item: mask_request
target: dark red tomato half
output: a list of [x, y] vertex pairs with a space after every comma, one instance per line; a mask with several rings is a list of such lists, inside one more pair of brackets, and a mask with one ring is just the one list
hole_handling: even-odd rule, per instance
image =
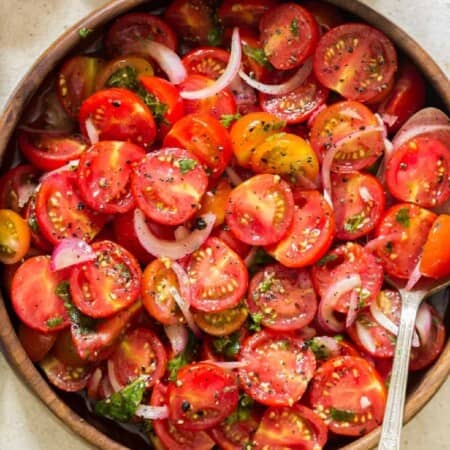
[[405, 143], [395, 150], [387, 162], [385, 174], [387, 186], [391, 194], [396, 198], [402, 201], [414, 203], [426, 208], [430, 208], [444, 203], [450, 196], [450, 149], [444, 143], [437, 139], [428, 137], [417, 137]]
[[320, 0], [302, 0], [302, 6], [306, 8], [309, 12], [313, 14], [317, 21], [320, 27], [321, 33], [322, 35], [331, 29], [345, 22], [342, 11], [335, 6], [331, 4], [324, 2]]
[[133, 167], [139, 160], [145, 156], [145, 152], [143, 148], [128, 142], [112, 141], [100, 141], [92, 146], [81, 156], [77, 172], [80, 193], [86, 203], [94, 210], [104, 213], [125, 213], [134, 207], [134, 199], [130, 190], [130, 178]]
[[384, 96], [392, 85], [397, 66], [397, 58], [395, 48], [389, 39], [380, 31], [365, 24], [355, 23], [348, 23], [333, 28], [320, 38], [314, 57], [314, 72], [321, 84], [337, 92], [347, 99], [363, 102], [375, 102], [379, 98]]
[[65, 171], [50, 175], [42, 181], [36, 197], [36, 217], [40, 232], [51, 243], [56, 244], [61, 240], [65, 238], [79, 238], [88, 242], [92, 240], [101, 229], [106, 221], [106, 217], [92, 210], [85, 204], [80, 195], [77, 184], [77, 177], [75, 173], [71, 171]]
[[288, 448], [294, 450], [312, 450], [322, 448], [325, 444], [327, 440], [328, 434], [327, 426], [323, 421], [315, 412], [303, 405], [297, 404], [291, 407], [268, 408], [264, 414], [260, 424], [254, 436], [255, 448], [256, 450]]
[[74, 304], [85, 314], [91, 317], [98, 318], [108, 317], [129, 306], [136, 300], [140, 292], [141, 271], [138, 263], [132, 254], [114, 242], [109, 241], [93, 242], [92, 247], [96, 256], [95, 260], [85, 263], [74, 268], [70, 278], [70, 290]]
[[236, 376], [231, 372], [209, 363], [195, 363], [183, 367], [178, 371], [176, 382], [170, 382], [168, 388], [168, 397], [169, 419], [177, 424], [180, 429], [192, 431], [205, 430], [217, 425], [236, 409], [239, 397], [238, 386]]
[[335, 233], [335, 223], [332, 210], [321, 194], [317, 191], [301, 191], [296, 193], [296, 204], [294, 208], [294, 215], [292, 223], [286, 234], [281, 241], [274, 245], [266, 247], [266, 251], [274, 257], [279, 262], [287, 267], [294, 268], [305, 267], [314, 263], [322, 257], [329, 248], [333, 240]]
[[131, 179], [131, 189], [137, 205], [149, 219], [165, 225], [178, 225], [183, 223], [194, 215], [199, 207], [201, 198], [206, 191], [208, 182], [207, 176], [198, 159], [189, 151], [179, 148], [167, 148], [150, 153], [135, 166]]
[[334, 209], [336, 224], [336, 238], [343, 240], [353, 240], [361, 237], [369, 233], [378, 225], [385, 208], [385, 196], [383, 187], [377, 178], [369, 174], [356, 172], [347, 174], [332, 174], [332, 200]]
[[[331, 286], [338, 281], [353, 275], [359, 275], [361, 279], [361, 287], [358, 293], [358, 300], [361, 307], [370, 305], [370, 304], [380, 292], [383, 280], [383, 269], [374, 256], [358, 244], [349, 242], [336, 248], [326, 255], [322, 261], [318, 261], [312, 269], [312, 277], [313, 283], [320, 297], [324, 297]], [[347, 313], [350, 300], [352, 293], [348, 292], [340, 297], [336, 306], [336, 310], [342, 313]]]
[[46, 356], [53, 346], [56, 340], [58, 334], [57, 332], [51, 333], [38, 331], [29, 327], [23, 323], [20, 323], [18, 333], [18, 337], [29, 358], [34, 362], [39, 362]]
[[218, 10], [217, 14], [220, 21], [225, 27], [238, 27], [244, 29], [252, 28], [252, 29], [257, 30], [262, 16], [269, 10], [277, 6], [278, 2], [277, 0], [224, 0]]
[[167, 356], [163, 345], [155, 333], [146, 328], [138, 328], [124, 335], [110, 359], [113, 366], [109, 368], [113, 370], [118, 381], [122, 386], [126, 386], [142, 375], [147, 376], [146, 383], [147, 388], [153, 386], [165, 373], [167, 361]]
[[288, 184], [277, 175], [263, 174], [254, 176], [237, 186], [230, 194], [226, 213], [226, 222], [235, 236], [240, 240], [250, 245], [267, 245], [276, 243], [285, 236], [293, 220], [293, 210], [294, 202], [292, 192]]
[[126, 46], [140, 40], [152, 40], [168, 47], [172, 50], [176, 50], [177, 46], [177, 36], [170, 26], [160, 18], [152, 14], [137, 12], [139, 13], [129, 13], [115, 20], [105, 37], [105, 44], [106, 50], [109, 56], [119, 56], [128, 53]]
[[189, 276], [191, 284], [191, 306], [203, 312], [216, 312], [235, 307], [240, 303], [246, 291], [248, 284], [248, 272], [241, 258], [222, 241], [217, 238], [211, 237], [197, 250], [191, 254], [190, 258], [187, 265], [187, 272]]
[[325, 103], [328, 97], [329, 90], [321, 85], [316, 79], [314, 75], [310, 75], [304, 83], [294, 90], [285, 95], [277, 95], [259, 94], [259, 99], [260, 105], [263, 110], [272, 114], [289, 124], [293, 124], [306, 121], [319, 107]]
[[259, 25], [260, 33], [260, 39], [263, 45], [265, 54], [270, 62], [276, 69], [283, 70], [287, 70], [297, 67], [305, 61], [313, 52], [316, 46], [319, 36], [319, 28], [317, 22], [312, 14], [304, 8], [294, 3], [288, 3], [277, 6], [265, 13], [261, 20]]
[[99, 140], [107, 140], [130, 141], [147, 149], [154, 142], [156, 134], [156, 127], [153, 114], [144, 102], [134, 93], [128, 89], [118, 88], [111, 88], [98, 91], [86, 99], [81, 106], [79, 117], [79, 122], [80, 128], [84, 136], [89, 137], [88, 126], [87, 121], [90, 121], [90, 128], [94, 128]]
[[36, 216], [36, 212], [35, 205], [36, 197], [35, 195], [30, 198], [27, 204], [23, 213], [24, 217], [28, 224], [30, 229], [31, 237], [31, 243], [33, 247], [41, 251], [49, 254], [52, 250], [53, 246], [42, 234], [39, 227]]
[[44, 256], [36, 256], [26, 260], [17, 270], [13, 277], [11, 293], [12, 306], [22, 322], [32, 329], [46, 333], [60, 330], [69, 326], [70, 322], [68, 314], [64, 305], [64, 301], [57, 295], [56, 290], [59, 284], [68, 279], [69, 273], [65, 270], [54, 272], [50, 269], [50, 257]]
[[300, 329], [308, 325], [314, 318], [317, 308], [317, 301], [316, 296], [309, 273], [304, 269], [287, 269], [280, 265], [267, 266], [256, 274], [251, 281], [247, 301], [250, 313], [255, 314], [261, 314], [262, 318], [261, 323], [270, 329], [286, 331]]
[[400, 278], [408, 279], [417, 264], [420, 255], [428, 235], [437, 216], [433, 212], [412, 204], [406, 203], [402, 203], [389, 208], [385, 213], [376, 231], [376, 237], [383, 237], [387, 239], [386, 243], [376, 249], [375, 254], [379, 257], [384, 268], [389, 275]]
[[61, 167], [72, 160], [78, 159], [81, 155], [88, 147], [86, 140], [82, 136], [72, 135], [61, 136], [44, 134], [33, 134], [21, 132], [18, 139], [20, 148], [25, 157], [36, 167], [45, 171], [50, 171]]
[[310, 384], [309, 403], [317, 414], [325, 421], [329, 430], [336, 434], [352, 436], [359, 436], [374, 429], [382, 422], [386, 401], [386, 389], [384, 384], [377, 372], [365, 359], [359, 357], [345, 356], [340, 356], [326, 361], [316, 372]]
[[[156, 420], [152, 422], [155, 433], [165, 447], [163, 447], [172, 450], [212, 450], [214, 443], [205, 431], [195, 431], [181, 430], [177, 428], [176, 423], [167, 419], [165, 420]], [[151, 401], [151, 406], [163, 406], [167, 405], [167, 387], [161, 383], [157, 383], [152, 390]]]
[[239, 360], [249, 363], [244, 367], [239, 369], [239, 375], [241, 386], [247, 394], [255, 400], [265, 405], [274, 406], [291, 406], [301, 399], [316, 368], [316, 362], [313, 352], [304, 345], [304, 341], [295, 337], [291, 334], [282, 334], [278, 332], [261, 331], [254, 334], [245, 341], [239, 355]]
[[191, 152], [200, 160], [208, 174], [210, 174], [212, 178], [216, 178], [222, 174], [230, 161], [232, 154], [232, 146], [230, 137], [225, 127], [215, 118], [208, 114], [190, 114], [178, 121], [172, 128], [164, 140], [163, 145], [166, 147], [178, 147], [183, 148]]
[[183, 57], [182, 61], [189, 75], [192, 74], [202, 75], [211, 79], [214, 80], [218, 79], [222, 74], [228, 63], [230, 55], [228, 51], [215, 47], [202, 47], [192, 50]]

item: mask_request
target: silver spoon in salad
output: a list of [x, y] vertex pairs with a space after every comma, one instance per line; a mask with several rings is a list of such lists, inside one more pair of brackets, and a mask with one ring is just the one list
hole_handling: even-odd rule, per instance
[[397, 279], [386, 277], [386, 282], [398, 289], [402, 300], [401, 313], [397, 339], [389, 387], [386, 407], [378, 450], [398, 450], [400, 447], [400, 441], [404, 412], [404, 407], [412, 340], [415, 324], [417, 312], [422, 301], [426, 298], [437, 293], [450, 285], [450, 275], [443, 279], [437, 279], [422, 278], [412, 290], [405, 290], [405, 283]]

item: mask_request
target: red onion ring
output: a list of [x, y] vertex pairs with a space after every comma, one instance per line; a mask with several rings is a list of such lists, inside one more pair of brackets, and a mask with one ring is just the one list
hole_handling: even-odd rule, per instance
[[423, 346], [429, 339], [431, 334], [432, 322], [432, 315], [429, 307], [427, 303], [422, 303], [418, 311], [418, 312], [415, 324], [418, 336], [420, 337], [420, 341], [417, 346], [418, 348], [421, 344]]
[[164, 325], [164, 329], [167, 336], [169, 340], [173, 353], [175, 356], [181, 353], [186, 347], [188, 340], [188, 333], [186, 327], [182, 324], [173, 324], [171, 325]]
[[166, 420], [169, 416], [169, 410], [166, 405], [160, 406], [156, 406], [146, 405], [140, 404], [135, 413], [136, 416], [144, 419], [151, 420]]
[[338, 342], [333, 338], [329, 336], [316, 336], [311, 339], [321, 347], [327, 350], [327, 357], [330, 357], [339, 356], [340, 352], [340, 348]]
[[59, 244], [54, 249], [51, 258], [50, 267], [52, 271], [57, 271], [82, 263], [94, 260], [96, 256], [91, 246], [81, 239], [74, 238], [62, 239]]
[[413, 289], [422, 276], [422, 275], [420, 271], [421, 258], [420, 257], [412, 272], [411, 273], [409, 278], [405, 286], [405, 289], [409, 291]]
[[225, 174], [226, 174], [231, 184], [235, 187], [242, 183], [243, 182], [242, 178], [238, 175], [234, 169], [228, 166], [225, 170]]
[[312, 58], [308, 58], [294, 75], [290, 79], [283, 83], [276, 85], [270, 85], [262, 83], [252, 78], [242, 70], [239, 71], [239, 76], [249, 85], [258, 91], [270, 95], [282, 95], [291, 92], [303, 84], [310, 74], [312, 70]]
[[108, 378], [112, 388], [114, 392], [117, 392], [123, 389], [124, 387], [125, 386], [121, 385], [117, 378], [116, 372], [115, 370], [115, 366], [112, 360], [108, 358], [107, 364], [107, 368]]
[[357, 291], [353, 290], [351, 293], [349, 302], [348, 311], [346, 318], [345, 327], [348, 328], [354, 323], [358, 314], [359, 309], [358, 304], [359, 296]]
[[356, 332], [359, 339], [364, 348], [370, 353], [375, 355], [376, 349], [376, 344], [373, 337], [369, 331], [368, 331], [366, 326], [361, 324], [358, 320], [355, 324], [356, 328]]
[[226, 370], [231, 370], [238, 369], [246, 367], [251, 363], [247, 361], [223, 361], [205, 360], [204, 362], [211, 364]]
[[372, 253], [382, 246], [386, 245], [389, 242], [402, 239], [402, 233], [398, 232], [394, 232], [384, 236], [380, 236], [366, 243], [365, 248], [368, 251]]
[[182, 258], [190, 254], [203, 244], [209, 236], [213, 228], [215, 222], [215, 218], [214, 214], [209, 213], [202, 216], [207, 226], [201, 230], [194, 230], [185, 238], [178, 241], [172, 241], [160, 239], [155, 236], [149, 228], [146, 223], [144, 214], [137, 208], [134, 213], [134, 229], [139, 241], [146, 251], [156, 257], [166, 257], [175, 260]]
[[229, 86], [239, 72], [242, 58], [242, 52], [240, 40], [239, 29], [234, 27], [231, 40], [231, 48], [229, 60], [227, 65], [220, 77], [211, 84], [204, 88], [193, 91], [188, 91], [184, 90], [180, 92], [181, 98], [189, 100], [198, 100], [214, 96], [225, 88]]
[[93, 392], [96, 398], [97, 396], [98, 391], [103, 375], [102, 368], [97, 367], [89, 379], [87, 385], [87, 389], [89, 393]]
[[391, 127], [395, 124], [398, 119], [398, 116], [389, 114], [387, 113], [381, 113], [380, 115], [383, 121], [387, 126]]
[[89, 142], [93, 145], [99, 142], [99, 132], [95, 126], [93, 120], [89, 117], [85, 122], [86, 132], [88, 136]]

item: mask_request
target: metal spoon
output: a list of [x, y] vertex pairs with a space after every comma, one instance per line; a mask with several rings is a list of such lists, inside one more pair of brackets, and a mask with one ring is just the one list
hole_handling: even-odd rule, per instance
[[386, 282], [398, 289], [402, 299], [401, 315], [390, 382], [386, 407], [378, 450], [398, 450], [400, 447], [400, 439], [403, 420], [407, 381], [412, 339], [417, 312], [422, 300], [442, 290], [450, 285], [450, 277], [441, 280], [425, 279], [420, 280], [412, 291], [408, 291], [404, 289], [404, 282], [396, 279], [386, 278]]

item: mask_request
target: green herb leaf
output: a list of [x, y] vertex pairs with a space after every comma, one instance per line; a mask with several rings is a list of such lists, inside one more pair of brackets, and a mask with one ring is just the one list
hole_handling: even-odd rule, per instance
[[273, 284], [274, 274], [272, 274], [266, 275], [266, 273], [263, 279], [259, 284], [257, 288], [257, 291], [260, 293], [265, 293], [269, 291]]
[[231, 425], [235, 423], [240, 422], [247, 420], [250, 416], [251, 409], [255, 401], [245, 394], [242, 394], [239, 399], [238, 405], [236, 410], [231, 414], [227, 417], [226, 422], [227, 425]]
[[235, 113], [237, 114], [225, 114], [221, 116], [220, 121], [223, 126], [227, 128], [229, 128], [233, 122], [238, 120], [242, 117], [240, 113]]
[[96, 403], [95, 408], [96, 414], [114, 420], [121, 422], [129, 422], [134, 416], [138, 407], [141, 403], [146, 386], [146, 376], [142, 376], [121, 390], [113, 394], [109, 397]]
[[188, 159], [181, 159], [179, 162], [180, 170], [182, 174], [185, 174], [189, 172], [194, 169], [197, 165], [197, 163], [195, 160], [187, 158]]
[[39, 226], [37, 222], [36, 216], [34, 215], [30, 215], [30, 216], [28, 219], [28, 225], [30, 226], [31, 230], [35, 232], [35, 233], [39, 232]]
[[308, 347], [312, 350], [317, 360], [323, 360], [327, 359], [330, 355], [330, 353], [327, 347], [323, 344], [322, 344], [313, 338], [305, 342]]
[[330, 411], [330, 416], [333, 420], [341, 422], [350, 422], [356, 416], [353, 412], [331, 408]]
[[215, 47], [220, 46], [222, 42], [222, 30], [220, 26], [217, 26], [212, 29], [211, 30], [208, 34], [207, 41], [208, 39], [208, 44]]
[[47, 327], [50, 328], [54, 328], [62, 324], [63, 322], [63, 318], [60, 316], [56, 316], [58, 317], [49, 318], [46, 322]]
[[344, 340], [344, 336], [339, 334], [336, 335], [335, 334], [333, 338], [338, 342], [342, 342]]
[[78, 32], [80, 37], [84, 39], [85, 38], [87, 38], [93, 31], [93, 30], [88, 28], [82, 27], [84, 28], [80, 28]]
[[134, 91], [139, 87], [137, 79], [137, 72], [135, 68], [131, 66], [126, 66], [119, 69], [110, 76], [106, 83], [106, 87], [126, 88]]
[[329, 253], [317, 261], [316, 265], [322, 267], [320, 266], [324, 266], [330, 262], [335, 261], [338, 257], [339, 256], [333, 253]]
[[189, 335], [188, 342], [184, 351], [175, 357], [168, 361], [167, 368], [169, 373], [169, 377], [168, 377], [170, 381], [176, 381], [177, 374], [179, 369], [193, 361], [195, 359], [198, 352], [198, 342], [193, 333], [189, 331]]
[[212, 339], [212, 346], [215, 352], [219, 354], [223, 355], [230, 359], [232, 359], [236, 357], [240, 350], [239, 333], [236, 332], [226, 336], [221, 337], [217, 337]]
[[250, 275], [254, 274], [258, 271], [264, 266], [268, 264], [271, 264], [275, 262], [274, 258], [264, 251], [264, 248], [258, 247], [251, 260], [249, 264], [248, 270]]
[[406, 228], [408, 228], [410, 224], [410, 221], [409, 212], [408, 208], [400, 208], [397, 213], [395, 218], [398, 223], [399, 223]]
[[143, 87], [139, 85], [138, 89], [136, 91], [137, 94], [144, 102], [149, 108], [151, 110], [155, 120], [159, 124], [164, 123], [169, 124], [164, 117], [168, 109], [168, 105], [161, 102], [152, 94]]
[[360, 214], [356, 214], [350, 217], [345, 221], [344, 226], [344, 230], [348, 232], [354, 232], [358, 230], [362, 224], [365, 218], [364, 212]]
[[295, 17], [291, 22], [290, 28], [293, 36], [298, 37], [299, 35], [298, 21]]
[[262, 48], [255, 48], [251, 47], [248, 45], [243, 45], [243, 50], [246, 55], [258, 63], [259, 65], [272, 68], [272, 66], [268, 60], [267, 56]]
[[253, 313], [249, 315], [250, 320], [249, 329], [251, 331], [261, 331], [261, 324], [263, 317], [262, 313]]

